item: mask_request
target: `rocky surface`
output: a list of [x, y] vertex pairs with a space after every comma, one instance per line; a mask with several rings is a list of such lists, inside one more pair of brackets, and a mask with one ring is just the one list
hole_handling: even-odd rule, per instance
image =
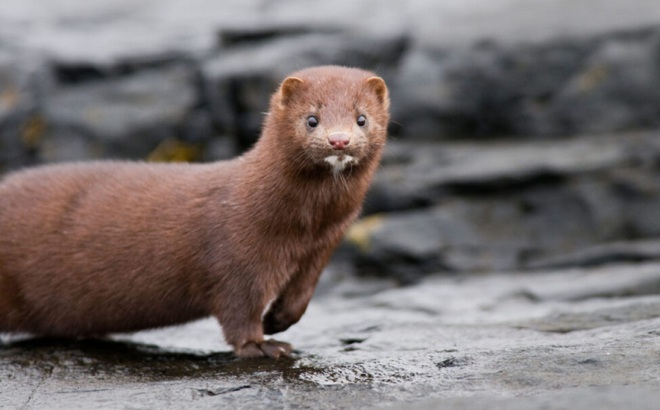
[[389, 1], [301, 1], [122, 0], [107, 2], [68, 0], [7, 0], [0, 5], [0, 174], [28, 165], [80, 159], [125, 158], [159, 161], [208, 161], [236, 156], [256, 140], [269, 96], [284, 75], [299, 68], [319, 64], [349, 64], [376, 70], [390, 85], [393, 115], [390, 144], [360, 220], [352, 229], [321, 280], [317, 294], [301, 323], [280, 336], [298, 348], [294, 359], [277, 361], [237, 361], [222, 341], [219, 326], [210, 319], [179, 327], [85, 341], [47, 340], [0, 335], [0, 408], [374, 408], [604, 408], [656, 408], [660, 375], [660, 217], [660, 8], [653, 0], [593, 0]]
[[296, 345], [296, 356], [289, 360], [236, 360], [221, 341], [221, 332], [215, 321], [210, 319], [175, 328], [115, 336], [104, 341], [8, 340], [0, 352], [1, 395], [3, 408], [191, 408], [304, 408], [327, 409], [378, 408], [483, 408], [484, 403], [494, 403], [492, 408], [652, 408], [660, 397], [660, 295], [660, 263], [617, 264], [599, 268], [544, 271], [533, 274], [504, 272], [473, 276], [431, 277], [416, 285], [400, 288], [385, 280], [344, 279], [317, 296], [302, 321], [279, 337]]
[[[390, 142], [383, 169], [377, 177], [366, 206], [367, 216], [349, 232], [348, 240], [359, 271], [396, 277], [403, 282], [408, 282], [423, 274], [438, 271], [460, 272], [540, 267], [556, 263], [580, 263], [580, 257], [566, 254], [600, 246], [590, 263], [614, 261], [620, 258], [655, 258], [643, 241], [659, 237], [657, 210], [660, 206], [659, 164], [660, 156], [660, 134], [654, 132], [593, 136], [549, 141], [517, 142], [424, 144], [419, 142]], [[613, 241], [628, 241], [625, 253], [614, 246], [601, 246]]]

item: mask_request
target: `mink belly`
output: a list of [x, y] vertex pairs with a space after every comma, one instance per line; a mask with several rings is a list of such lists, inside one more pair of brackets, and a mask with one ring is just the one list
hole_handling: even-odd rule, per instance
[[192, 307], [185, 301], [153, 296], [136, 302], [113, 300], [108, 301], [100, 300], [93, 306], [80, 306], [73, 309], [61, 306], [48, 305], [41, 308], [32, 309], [28, 317], [38, 318], [34, 321], [28, 320], [23, 323], [24, 328], [16, 330], [47, 336], [68, 337], [92, 336], [110, 333], [129, 332], [172, 325], [180, 324], [208, 316], [209, 312], [202, 309]]

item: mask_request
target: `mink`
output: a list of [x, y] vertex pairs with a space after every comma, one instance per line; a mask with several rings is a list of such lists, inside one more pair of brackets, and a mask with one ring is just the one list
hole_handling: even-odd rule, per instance
[[209, 316], [217, 317], [225, 338], [239, 357], [278, 357], [291, 355], [291, 344], [263, 337], [286, 330], [302, 318], [322, 271], [350, 224], [356, 220], [385, 145], [389, 115], [389, 96], [385, 82], [373, 73], [355, 68], [324, 66], [301, 70], [284, 79], [272, 97], [260, 137], [251, 149], [235, 159], [205, 164], [166, 164], [120, 161], [98, 161], [45, 165], [8, 174], [0, 184], [0, 332], [19, 332], [37, 335], [75, 338], [173, 325]]

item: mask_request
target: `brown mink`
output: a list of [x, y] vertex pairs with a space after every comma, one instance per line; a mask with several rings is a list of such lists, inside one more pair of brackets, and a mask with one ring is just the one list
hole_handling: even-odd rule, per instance
[[81, 337], [173, 325], [212, 315], [220, 322], [226, 340], [240, 357], [289, 356], [292, 348], [287, 343], [264, 339], [264, 335], [284, 331], [300, 319], [309, 303], [321, 271], [351, 222], [357, 217], [386, 140], [390, 98], [384, 81], [370, 72], [336, 65], [304, 69], [285, 79], [272, 97], [260, 139], [251, 150], [234, 160], [205, 164], [162, 164], [110, 161], [51, 165], [15, 172], [0, 182], [0, 332], [20, 332], [59, 337]]

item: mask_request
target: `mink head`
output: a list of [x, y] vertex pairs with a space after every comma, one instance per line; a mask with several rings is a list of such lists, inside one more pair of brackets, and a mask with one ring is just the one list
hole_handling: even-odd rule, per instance
[[270, 135], [274, 143], [283, 148], [286, 155], [285, 162], [299, 170], [313, 170], [335, 175], [378, 160], [385, 141], [389, 116], [389, 100], [388, 91], [384, 81], [370, 72], [358, 69], [334, 66], [326, 66], [302, 70], [286, 78], [272, 98], [269, 119], [276, 131]]

